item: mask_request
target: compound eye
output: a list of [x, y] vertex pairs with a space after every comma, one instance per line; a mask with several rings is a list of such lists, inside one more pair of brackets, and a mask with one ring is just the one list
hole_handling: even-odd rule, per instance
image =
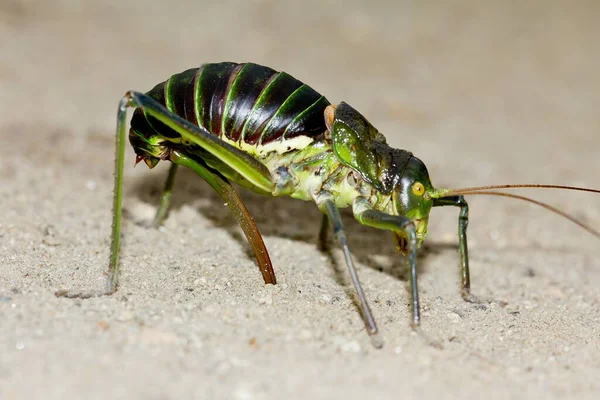
[[423, 196], [424, 192], [425, 194], [425, 189], [422, 183], [418, 182], [415, 182], [412, 186], [412, 191], [414, 195], [419, 196]]

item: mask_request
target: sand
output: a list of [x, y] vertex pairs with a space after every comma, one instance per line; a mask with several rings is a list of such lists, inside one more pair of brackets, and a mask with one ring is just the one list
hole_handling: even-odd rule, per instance
[[[188, 170], [178, 177], [172, 211], [160, 231], [142, 227], [152, 218], [166, 174], [166, 164], [149, 171], [143, 164], [133, 169], [134, 153], [127, 149], [120, 291], [109, 297], [81, 300], [54, 297], [59, 289], [98, 289], [104, 284], [110, 234], [115, 112], [120, 98], [127, 89], [145, 91], [174, 73], [213, 61], [252, 61], [287, 71], [323, 93], [332, 102], [346, 101], [364, 113], [396, 147], [409, 149], [426, 162], [436, 187], [533, 182], [599, 186], [600, 103], [598, 2], [412, 2], [306, 1], [294, 3], [263, 1], [214, 2], [102, 2], [2, 0], [0, 8], [0, 399], [198, 399], [597, 398], [600, 388], [600, 268], [598, 239], [548, 211], [509, 199], [472, 197], [469, 231], [473, 293], [483, 299], [480, 304], [465, 303], [460, 297], [455, 208], [433, 210], [429, 238], [418, 261], [424, 332], [444, 347], [434, 348], [409, 328], [410, 311], [404, 258], [396, 254], [390, 234], [359, 226], [347, 212], [344, 219], [362, 283], [386, 343], [380, 351], [372, 347], [366, 334], [339, 250], [322, 254], [316, 246], [320, 215], [314, 204], [243, 194], [265, 237], [279, 283], [265, 287], [238, 227], [219, 199], [204, 182]], [[594, 225], [600, 224], [600, 196], [579, 193], [524, 191]]]

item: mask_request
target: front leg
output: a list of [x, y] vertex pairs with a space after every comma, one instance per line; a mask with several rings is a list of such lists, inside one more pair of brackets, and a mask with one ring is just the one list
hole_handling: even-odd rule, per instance
[[408, 263], [410, 275], [412, 314], [412, 324], [416, 329], [420, 324], [420, 309], [418, 291], [416, 261], [417, 244], [416, 229], [414, 224], [410, 218], [399, 215], [391, 215], [371, 208], [367, 201], [359, 198], [354, 202], [353, 211], [355, 217], [359, 223], [376, 228], [390, 230], [396, 232], [401, 232], [407, 237], [408, 259]]
[[462, 195], [458, 196], [453, 196], [442, 198], [434, 199], [433, 207], [444, 206], [453, 206], [460, 207], [458, 226], [459, 250], [461, 258], [461, 295], [465, 301], [474, 303], [478, 302], [477, 298], [471, 294], [469, 262], [467, 240], [468, 213], [469, 209], [468, 204]]

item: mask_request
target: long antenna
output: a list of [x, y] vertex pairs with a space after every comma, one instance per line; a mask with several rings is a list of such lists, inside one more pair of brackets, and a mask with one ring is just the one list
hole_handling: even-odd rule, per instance
[[445, 192], [443, 196], [449, 195], [453, 195], [466, 194], [467, 191], [469, 194], [473, 194], [472, 192], [485, 190], [496, 189], [503, 189], [526, 188], [540, 188], [559, 189], [566, 190], [581, 191], [595, 193], [600, 193], [600, 189], [594, 189], [581, 187], [561, 185], [530, 184], [508, 184], [504, 185], [499, 185], [483, 186], [467, 188], [457, 189], [449, 189], [447, 195]]
[[[569, 214], [550, 205], [524, 196], [508, 193], [484, 190], [484, 189], [489, 187], [483, 187], [481, 188], [476, 188], [472, 191], [469, 191], [469, 189], [451, 190], [446, 196], [459, 194], [464, 195], [487, 195], [507, 197], [518, 199], [532, 203], [542, 207], [567, 219], [590, 233], [600, 239], [600, 232], [596, 230], [579, 220]], [[598, 190], [581, 188], [576, 188], [572, 190], [580, 190], [600, 193]], [[510, 187], [531, 187], [533, 186], [515, 185]], [[509, 185], [504, 185], [498, 188], [504, 188]], [[571, 188], [569, 187], [557, 187], [560, 188]], [[549, 187], [545, 185], [541, 187]], [[538, 187], [537, 185], [532, 187]]]

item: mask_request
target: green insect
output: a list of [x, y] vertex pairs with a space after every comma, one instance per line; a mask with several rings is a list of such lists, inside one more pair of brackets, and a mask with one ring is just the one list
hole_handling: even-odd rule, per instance
[[[356, 272], [338, 209], [351, 206], [355, 218], [361, 224], [392, 232], [399, 250], [407, 256], [410, 281], [412, 324], [416, 328], [421, 323], [417, 281], [417, 251], [426, 236], [431, 207], [454, 206], [459, 208], [458, 232], [463, 298], [471, 302], [467, 240], [468, 206], [463, 194], [486, 194], [520, 198], [543, 206], [572, 220], [600, 238], [599, 233], [555, 208], [524, 197], [490, 190], [514, 187], [551, 187], [600, 193], [599, 190], [552, 185], [504, 185], [455, 190], [434, 188], [424, 163], [408, 151], [391, 148], [383, 135], [356, 110], [344, 102], [335, 107], [312, 88], [287, 74], [257, 64], [224, 62], [204, 65], [172, 76], [145, 94], [129, 91], [119, 103], [117, 127], [112, 239], [107, 287], [101, 294], [111, 294], [117, 290], [119, 270], [119, 249], [127, 107], [135, 107], [128, 138], [137, 156], [136, 162], [144, 161], [151, 169], [161, 160], [172, 162], [154, 225], [158, 227], [166, 216], [178, 166], [188, 167], [202, 177], [223, 199], [238, 221], [254, 252], [265, 283], [275, 284], [276, 280], [269, 256], [255, 223], [230, 182], [264, 195], [283, 196], [314, 202], [323, 213], [320, 240], [325, 244], [329, 222], [343, 251], [350, 276], [361, 304], [361, 310], [368, 333], [373, 337], [376, 346], [381, 346], [378, 330]], [[90, 294], [60, 292], [61, 297], [86, 297]]]

